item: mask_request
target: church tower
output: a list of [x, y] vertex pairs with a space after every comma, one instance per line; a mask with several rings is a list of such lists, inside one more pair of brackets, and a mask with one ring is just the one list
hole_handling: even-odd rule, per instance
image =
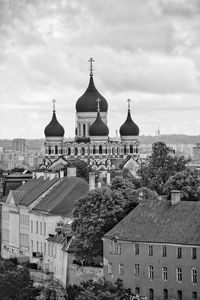
[[90, 64], [90, 76], [89, 83], [88, 87], [83, 95], [77, 100], [76, 105], [76, 135], [75, 139], [79, 142], [79, 141], [86, 142], [88, 141], [90, 136], [89, 131], [91, 124], [96, 120], [97, 114], [97, 99], [101, 100], [99, 106], [100, 108], [102, 121], [106, 124], [107, 124], [107, 117], [108, 105], [106, 100], [98, 91], [95, 86], [93, 76], [93, 64], [94, 60], [95, 59], [91, 58], [88, 60]]
[[45, 137], [45, 156], [46, 158], [55, 159], [62, 155], [63, 153], [63, 145], [64, 133], [65, 133], [64, 129], [60, 123], [58, 121], [56, 116], [55, 103], [57, 101], [53, 100], [53, 113], [52, 118], [50, 122], [46, 127], [44, 131]]

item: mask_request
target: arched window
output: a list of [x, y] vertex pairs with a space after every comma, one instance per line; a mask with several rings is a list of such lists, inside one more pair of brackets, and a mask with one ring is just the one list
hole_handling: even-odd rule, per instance
[[99, 149], [99, 154], [102, 154], [102, 146], [100, 144]]
[[130, 145], [130, 154], [133, 154], [133, 145]]
[[96, 154], [96, 149], [94, 145], [93, 148], [93, 154]]
[[71, 148], [69, 146], [67, 149], [67, 155], [71, 155]]
[[83, 124], [83, 135], [85, 138], [86, 134], [86, 126], [87, 125]]
[[58, 148], [59, 147], [55, 146], [55, 152], [56, 156], [58, 153]]
[[84, 155], [85, 155], [85, 148], [83, 146], [81, 149], [81, 154]]
[[78, 153], [78, 150], [76, 146], [74, 149], [75, 149], [75, 155], [79, 154]]
[[49, 145], [49, 156], [51, 153], [51, 147]]
[[127, 152], [126, 146], [124, 146], [124, 154], [128, 153]]

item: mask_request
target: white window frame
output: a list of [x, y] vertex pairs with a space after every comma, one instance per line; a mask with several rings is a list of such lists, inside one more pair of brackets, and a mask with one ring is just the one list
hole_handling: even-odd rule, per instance
[[191, 280], [193, 284], [197, 284], [198, 280], [198, 276], [197, 269], [193, 267], [191, 270]]
[[168, 279], [168, 269], [165, 265], [163, 268], [162, 266], [162, 279], [165, 281], [169, 280]]
[[124, 275], [124, 264], [120, 263], [119, 266], [119, 275]]
[[178, 283], [182, 282], [183, 279], [183, 275], [182, 268], [178, 267], [177, 269], [176, 267], [176, 276], [177, 282], [180, 282]]
[[151, 264], [149, 267], [148, 265], [148, 278], [151, 280], [155, 279], [154, 278], [154, 268]]

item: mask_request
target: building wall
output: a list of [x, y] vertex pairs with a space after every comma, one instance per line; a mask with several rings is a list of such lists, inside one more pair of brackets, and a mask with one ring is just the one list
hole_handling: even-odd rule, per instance
[[9, 205], [5, 203], [3, 204], [2, 205], [2, 250], [2, 256], [3, 258], [7, 258], [17, 256], [19, 256], [19, 216], [18, 211], [15, 205]]
[[[163, 290], [167, 288], [169, 300], [173, 297], [177, 300], [177, 291], [182, 290], [183, 300], [192, 299], [192, 292], [197, 292], [198, 298], [200, 300], [200, 284], [199, 286], [200, 278], [200, 267], [199, 263], [200, 253], [200, 247], [197, 246], [197, 259], [192, 259], [191, 252], [191, 247], [186, 245], [182, 246], [178, 245], [166, 245], [167, 249], [167, 256], [162, 258], [161, 248], [162, 244], [153, 244], [153, 256], [148, 256], [148, 250], [149, 244], [145, 243], [139, 243], [139, 253], [137, 256], [134, 252], [134, 242], [121, 242], [121, 254], [110, 254], [110, 240], [104, 240], [104, 269], [106, 280], [115, 281], [120, 277], [124, 282], [126, 287], [130, 287], [134, 294], [137, 287], [140, 289], [140, 295], [145, 296], [149, 296], [149, 289], [153, 289], [155, 298], [153, 299], [163, 299]], [[191, 280], [191, 271], [194, 266], [197, 270], [198, 278], [197, 284], [193, 284]], [[176, 268], [182, 268], [182, 282], [178, 282], [176, 276]], [[151, 281], [148, 277], [148, 266], [153, 266], [154, 270], [154, 277]], [[162, 268], [167, 266], [168, 272], [168, 279], [163, 281], [162, 274]], [[176, 258], [176, 247], [182, 247], [182, 258]], [[139, 264], [140, 273], [139, 276], [135, 276], [135, 264]], [[119, 274], [119, 265], [123, 263], [124, 271], [122, 275]], [[111, 267], [112, 271], [109, 273]]]

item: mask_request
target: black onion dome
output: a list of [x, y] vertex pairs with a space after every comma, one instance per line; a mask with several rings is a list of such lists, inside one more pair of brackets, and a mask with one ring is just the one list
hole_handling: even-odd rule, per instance
[[63, 137], [65, 132], [63, 127], [62, 126], [58, 121], [56, 117], [56, 114], [54, 110], [53, 114], [52, 119], [48, 125], [46, 127], [44, 131], [45, 136], [48, 137]]
[[120, 135], [123, 136], [135, 136], [139, 135], [139, 128], [133, 121], [131, 117], [130, 110], [128, 112], [127, 118], [126, 120], [120, 128]]
[[96, 109], [97, 105], [96, 101], [99, 97], [100, 101], [100, 111], [103, 112], [107, 112], [108, 108], [108, 105], [106, 99], [99, 93], [94, 84], [93, 77], [94, 76], [90, 75], [90, 79], [88, 87], [84, 94], [77, 100], [76, 105], [76, 111], [79, 112], [96, 112]]
[[102, 121], [100, 114], [100, 112], [97, 113], [97, 117], [96, 119], [90, 127], [89, 130], [89, 135], [92, 136], [108, 136], [109, 132], [108, 126]]

